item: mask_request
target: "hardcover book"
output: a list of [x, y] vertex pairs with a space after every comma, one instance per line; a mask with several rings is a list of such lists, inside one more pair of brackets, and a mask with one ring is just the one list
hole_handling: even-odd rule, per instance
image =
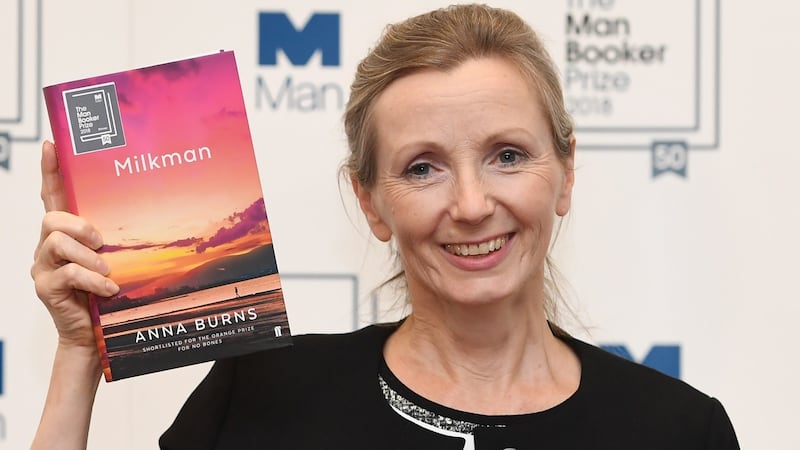
[[232, 51], [220, 53], [45, 87], [44, 95], [71, 213], [83, 216], [103, 233], [105, 244], [99, 251], [112, 269], [109, 276], [121, 287], [118, 294], [109, 298], [90, 297], [90, 306], [105, 379], [109, 381], [290, 344], [291, 335], [235, 59]]

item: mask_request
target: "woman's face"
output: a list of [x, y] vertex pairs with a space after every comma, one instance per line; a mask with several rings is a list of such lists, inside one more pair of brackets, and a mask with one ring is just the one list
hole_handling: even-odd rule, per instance
[[470, 60], [449, 72], [430, 70], [415, 73], [396, 80], [379, 96], [374, 105], [374, 122], [377, 133], [376, 164], [376, 184], [369, 189], [356, 185], [357, 195], [373, 232], [381, 240], [395, 239], [406, 274], [412, 306], [424, 301], [479, 304], [513, 298], [522, 302], [542, 297], [544, 260], [548, 249], [555, 216], [566, 214], [570, 206], [573, 174], [556, 155], [540, 99], [514, 66], [501, 58]]

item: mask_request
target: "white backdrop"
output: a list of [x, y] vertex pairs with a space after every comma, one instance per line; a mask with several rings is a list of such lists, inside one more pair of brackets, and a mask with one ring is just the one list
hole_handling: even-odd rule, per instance
[[[796, 172], [800, 156], [793, 134], [800, 97], [796, 81], [800, 6], [779, 0], [718, 2], [711, 0], [530, 0], [493, 2], [516, 10], [541, 32], [565, 78], [566, 93], [579, 127], [574, 207], [559, 239], [558, 262], [572, 287], [570, 298], [586, 328], [572, 328], [576, 334], [597, 343], [622, 345], [640, 362], [662, 345], [677, 352], [656, 363], [724, 402], [745, 449], [800, 450], [797, 432], [800, 365], [794, 358], [800, 304], [794, 283], [800, 214], [795, 198], [800, 186]], [[42, 108], [40, 86], [227, 49], [235, 50], [254, 136], [277, 255], [294, 332], [351, 330], [376, 319], [370, 292], [391, 270], [385, 249], [368, 235], [346, 185], [339, 191], [337, 168], [346, 151], [340, 118], [354, 67], [376, 39], [385, 24], [447, 3], [439, 0], [417, 0], [388, 5], [383, 2], [318, 0], [255, 2], [123, 0], [119, 1], [0, 0], [0, 189], [4, 211], [0, 247], [0, 450], [28, 447], [45, 397], [55, 337], [49, 317], [36, 299], [28, 272], [43, 210], [38, 199], [40, 140], [51, 137]], [[208, 369], [208, 364], [100, 385], [89, 448], [107, 448], [104, 442], [128, 442], [119, 449], [153, 448], [185, 398]], [[338, 63], [323, 66], [322, 50], [297, 67], [279, 50], [276, 65], [259, 64], [259, 13], [282, 13], [300, 30], [314, 13], [338, 16], [340, 44], [324, 48], [325, 58], [340, 57]], [[601, 54], [591, 46], [616, 61], [595, 61]], [[317, 32], [320, 43], [335, 36]], [[380, 299], [381, 309], [392, 304], [391, 299]]]

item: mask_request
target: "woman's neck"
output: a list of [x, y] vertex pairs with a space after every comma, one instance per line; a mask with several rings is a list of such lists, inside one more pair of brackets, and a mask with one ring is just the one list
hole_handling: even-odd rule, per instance
[[559, 404], [577, 390], [580, 378], [580, 363], [568, 346], [553, 335], [541, 307], [508, 308], [495, 305], [450, 306], [444, 315], [439, 309], [414, 306], [415, 310], [388, 340], [384, 352], [387, 364], [394, 374], [413, 391], [430, 400], [452, 408], [482, 414], [515, 414], [540, 411]]

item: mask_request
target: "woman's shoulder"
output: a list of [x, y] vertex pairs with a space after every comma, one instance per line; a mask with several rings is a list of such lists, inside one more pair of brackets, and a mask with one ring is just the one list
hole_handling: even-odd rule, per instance
[[580, 402], [584, 409], [596, 412], [602, 408], [602, 414], [597, 419], [609, 427], [635, 423], [639, 434], [658, 436], [661, 430], [681, 430], [680, 439], [696, 436], [695, 442], [707, 441], [710, 448], [738, 449], [734, 431], [723, 406], [717, 399], [702, 392], [684, 381], [665, 374], [651, 368], [628, 360], [585, 342], [572, 338], [566, 338], [567, 342], [579, 356], [582, 366], [581, 385], [579, 389]]
[[370, 325], [355, 331], [344, 333], [316, 334], [303, 334], [293, 336], [291, 346], [265, 350], [218, 361], [215, 365], [235, 379], [238, 386], [247, 386], [267, 379], [272, 380], [274, 386], [294, 386], [310, 382], [324, 373], [330, 382], [330, 377], [353, 377], [359, 374], [376, 375], [384, 342], [396, 328], [396, 324]]
[[[216, 361], [209, 373], [185, 403], [174, 423], [161, 438], [161, 448], [190, 448], [197, 449], [214, 448], [215, 442], [239, 442], [257, 436], [273, 438], [278, 435], [291, 436], [294, 430], [310, 420], [319, 425], [337, 414], [355, 414], [346, 408], [367, 404], [372, 400], [370, 386], [377, 385], [376, 379], [382, 345], [396, 327], [388, 324], [369, 326], [353, 332], [337, 334], [311, 334], [292, 336], [292, 345], [257, 352]], [[263, 423], [271, 423], [273, 427], [265, 428]]]
[[617, 395], [619, 399], [632, 396], [636, 399], [651, 401], [660, 399], [676, 401], [695, 402], [701, 402], [709, 401], [710, 397], [682, 380], [663, 373], [657, 370], [629, 360], [593, 345], [574, 338], [568, 338], [567, 342], [578, 355], [581, 361], [583, 374], [581, 382], [584, 387], [601, 389], [607, 393]]
[[322, 349], [374, 349], [376, 346], [382, 348], [383, 344], [390, 334], [391, 334], [397, 329], [398, 323], [382, 323], [369, 325], [354, 331], [339, 333], [322, 333], [302, 334], [293, 337], [293, 345], [300, 351], [316, 351]]
[[291, 345], [275, 349], [269, 349], [232, 358], [232, 362], [239, 364], [253, 364], [258, 365], [275, 360], [294, 363], [305, 362], [315, 362], [319, 364], [328, 364], [333, 360], [356, 357], [362, 360], [365, 352], [380, 352], [386, 339], [396, 329], [397, 325], [392, 323], [370, 325], [354, 331], [341, 333], [319, 333], [301, 334], [292, 336]]

